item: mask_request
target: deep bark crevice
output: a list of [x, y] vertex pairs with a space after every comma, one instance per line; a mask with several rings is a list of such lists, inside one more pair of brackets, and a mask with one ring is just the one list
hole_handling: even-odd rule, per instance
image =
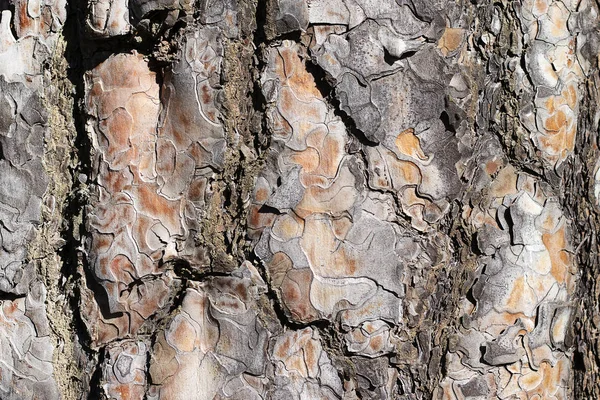
[[[594, 193], [594, 170], [599, 154], [597, 147], [598, 121], [596, 114], [591, 112], [578, 120], [578, 134], [573, 158], [568, 163], [564, 171], [561, 202], [572, 222], [572, 231], [575, 250], [574, 257], [579, 270], [579, 277], [576, 301], [574, 305], [576, 311], [570, 333], [574, 340], [575, 349], [573, 359], [574, 379], [573, 392], [575, 398], [597, 398], [600, 394], [600, 386], [597, 367], [600, 363], [600, 354], [598, 350], [598, 321], [597, 316], [600, 309], [600, 303], [598, 299], [598, 277], [600, 273], [600, 245], [595, 234], [600, 226], [600, 215]], [[594, 111], [598, 106], [598, 72], [596, 68], [585, 85], [586, 93], [580, 108]]]

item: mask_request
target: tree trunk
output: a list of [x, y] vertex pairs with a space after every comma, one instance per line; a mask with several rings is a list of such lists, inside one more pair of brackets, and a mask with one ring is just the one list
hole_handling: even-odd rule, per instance
[[89, 0], [88, 4], [63, 0], [0, 0], [0, 399], [559, 399], [600, 398], [600, 243], [600, 152], [598, 148], [599, 6], [591, 0], [454, 1], [428, 0]]

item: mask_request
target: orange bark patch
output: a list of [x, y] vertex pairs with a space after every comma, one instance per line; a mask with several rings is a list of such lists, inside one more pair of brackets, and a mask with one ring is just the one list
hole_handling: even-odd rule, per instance
[[568, 31], [567, 26], [568, 15], [568, 11], [564, 5], [560, 6], [554, 3], [549, 8], [547, 14], [549, 17], [552, 28], [551, 31], [553, 36], [557, 37], [561, 37]]
[[417, 205], [415, 204], [421, 205], [425, 205], [426, 203], [425, 199], [419, 197], [414, 187], [407, 187], [402, 193], [401, 199], [403, 204], [405, 204], [408, 206]]
[[280, 94], [279, 107], [288, 113], [294, 111], [298, 103], [297, 101], [290, 90], [281, 90]]
[[297, 53], [291, 48], [284, 48], [279, 50], [280, 53], [284, 60], [285, 74], [288, 79], [287, 82], [289, 86], [293, 89], [296, 94], [304, 100], [308, 100], [312, 98], [321, 98], [320, 92], [317, 89], [312, 75], [307, 72]]
[[313, 277], [313, 275], [310, 269], [291, 269], [284, 278], [281, 287], [281, 291], [284, 304], [294, 318], [300, 321], [312, 321], [319, 317], [318, 312], [312, 305], [310, 301], [310, 287]]
[[541, 382], [532, 394], [535, 393], [539, 394], [543, 398], [548, 398], [556, 393], [557, 389], [562, 385], [561, 377], [564, 373], [563, 370], [569, 368], [567, 358], [563, 357], [553, 366], [545, 361], [541, 363], [538, 373], [544, 377]]
[[207, 84], [203, 84], [201, 87], [202, 97], [202, 103], [205, 104], [210, 104], [212, 101], [212, 95], [211, 95], [209, 86]]
[[293, 264], [291, 259], [285, 253], [281, 252], [276, 252], [273, 256], [271, 260], [267, 265], [271, 281], [275, 287], [280, 287], [287, 272], [293, 268]]
[[318, 360], [320, 354], [320, 350], [318, 344], [313, 340], [308, 340], [306, 344], [303, 349], [304, 353], [304, 357], [309, 375], [312, 377], [317, 377], [319, 369]]
[[[312, 214], [321, 213], [325, 213], [338, 214], [348, 210], [353, 206], [357, 196], [356, 189], [352, 186], [347, 185], [343, 186], [339, 183], [343, 178], [334, 182], [334, 184], [327, 188], [319, 187], [319, 182], [323, 187], [328, 183], [327, 179], [320, 177], [310, 176], [310, 179], [301, 179], [302, 184], [307, 188], [302, 199], [298, 204], [294, 210], [299, 217], [306, 218]], [[305, 182], [308, 180], [314, 182]], [[309, 183], [313, 183], [312, 187]]]
[[568, 324], [570, 320], [570, 313], [561, 313], [554, 318], [551, 330], [551, 335], [554, 341], [560, 341], [560, 342], [564, 341], [565, 336], [568, 329]]
[[270, 194], [266, 187], [261, 187], [256, 190], [255, 199], [257, 202], [262, 203], [266, 202]]
[[246, 287], [243, 283], [239, 283], [234, 286], [234, 292], [238, 297], [242, 299], [246, 299], [250, 296], [248, 296], [248, 291]]
[[8, 301], [3, 303], [3, 311], [6, 317], [14, 319], [18, 309], [18, 302], [16, 301]]
[[507, 326], [511, 326], [515, 324], [518, 319], [522, 319], [529, 318], [522, 313], [504, 313], [500, 314], [500, 316], [501, 321], [502, 320], [503, 324]]
[[271, 226], [275, 220], [276, 215], [270, 212], [260, 212], [262, 205], [251, 205], [249, 213], [249, 227], [253, 229], [261, 229], [268, 226]]
[[303, 172], [308, 173], [312, 172], [319, 166], [320, 158], [319, 153], [315, 148], [308, 147], [307, 149], [301, 152], [295, 152], [290, 156], [290, 160], [295, 163], [302, 166]]
[[[137, 189], [136, 203], [139, 203], [138, 211], [143, 213], [151, 217], [159, 218], [167, 228], [179, 227], [180, 223], [179, 218], [179, 202], [175, 201], [171, 201], [161, 196], [154, 190], [153, 185], [139, 185]], [[171, 232], [169, 233], [173, 234], [176, 232]]]
[[320, 160], [319, 171], [326, 176], [332, 178], [335, 176], [344, 153], [344, 148], [345, 142], [342, 138], [330, 135], [329, 135], [323, 140], [323, 144], [319, 151], [325, 156]]
[[113, 171], [109, 170], [105, 173], [98, 177], [99, 183], [110, 193], [117, 193], [130, 188], [132, 177], [130, 171], [126, 169], [119, 171]]
[[573, 84], [568, 84], [565, 88], [562, 93], [563, 98], [565, 99], [566, 103], [571, 109], [575, 110], [578, 101], [578, 97], [575, 85]]
[[543, 379], [542, 373], [536, 371], [532, 371], [521, 376], [518, 380], [520, 387], [527, 391], [530, 391], [534, 389], [539, 386]]
[[347, 217], [343, 217], [332, 220], [333, 233], [338, 240], [344, 240], [347, 234], [352, 226], [352, 221]]
[[421, 183], [421, 172], [419, 168], [413, 163], [409, 161], [397, 160], [393, 160], [390, 166], [390, 174], [392, 178], [393, 187], [397, 190], [401, 189], [407, 185], [417, 185]]
[[[131, 148], [130, 140], [133, 124], [133, 120], [126, 110], [118, 107], [113, 113], [109, 119], [100, 123], [101, 128], [105, 123], [105, 128], [103, 130], [108, 140], [107, 159], [110, 162], [118, 158], [121, 153], [125, 152]], [[125, 163], [132, 160], [116, 160]]]
[[168, 295], [168, 289], [163, 281], [155, 281], [151, 282], [145, 282], [140, 285], [136, 285], [128, 301], [132, 310], [139, 314], [139, 319], [137, 325], [132, 324], [136, 329], [132, 328], [132, 331], [136, 330], [153, 314], [163, 305], [167, 295]]
[[275, 355], [279, 358], [285, 360], [287, 357], [292, 345], [292, 337], [289, 336], [284, 339], [282, 343], [281, 342], [276, 344], [274, 351]]
[[329, 185], [330, 181], [325, 177], [318, 175], [301, 174], [300, 177], [300, 181], [305, 188], [311, 187], [312, 186], [316, 186], [325, 187]]
[[92, 238], [92, 247], [96, 253], [100, 254], [106, 252], [110, 247], [112, 243], [113, 239], [113, 235], [103, 234], [95, 234]]
[[493, 197], [502, 198], [507, 195], [516, 193], [517, 174], [513, 166], [506, 166], [499, 172], [496, 178], [492, 184], [490, 189], [490, 193]]
[[561, 99], [556, 97], [556, 96], [550, 96], [545, 102], [545, 107], [549, 114], [553, 114], [556, 110], [557, 106], [560, 106], [560, 104], [554, 104]]
[[568, 254], [565, 250], [567, 243], [566, 244], [565, 227], [563, 226], [553, 234], [547, 233], [542, 235], [542, 241], [550, 254], [551, 264], [551, 268], [550, 273], [558, 283], [563, 283], [566, 281], [568, 272], [568, 266], [570, 262]]
[[372, 337], [369, 343], [369, 346], [374, 353], [376, 353], [380, 352], [383, 348], [384, 344], [382, 336], [377, 335], [379, 336]]
[[485, 163], [485, 169], [488, 175], [492, 175], [496, 173], [503, 165], [503, 163], [501, 159], [494, 159]]
[[18, 33], [19, 37], [14, 39], [18, 39], [23, 37], [27, 34], [33, 32], [34, 28], [33, 23], [34, 25], [34, 19], [30, 18], [27, 11], [29, 1], [20, 1], [17, 3], [18, 7], [18, 16], [19, 20], [18, 27]]
[[546, 0], [535, 0], [533, 10], [536, 15], [537, 16], [545, 14], [548, 10], [548, 1]]
[[121, 400], [127, 400], [132, 399], [130, 391], [129, 385], [125, 384], [119, 384], [115, 390], [119, 395]]
[[339, 252], [340, 258], [339, 256], [340, 261], [345, 267], [348, 276], [353, 276], [355, 275], [357, 270], [358, 262], [355, 258], [349, 256], [346, 252], [344, 248], [340, 248]]
[[272, 229], [273, 233], [280, 238], [285, 241], [301, 236], [304, 228], [302, 220], [292, 215], [287, 214], [279, 216], [275, 222]]
[[426, 160], [427, 158], [422, 149], [420, 145], [420, 141], [414, 134], [414, 130], [412, 127], [401, 132], [396, 138], [395, 143], [399, 152], [403, 154], [413, 158], [417, 158], [421, 160]]
[[171, 141], [159, 139], [157, 143], [156, 148], [157, 158], [156, 171], [160, 176], [165, 177], [172, 175], [175, 170], [176, 164], [176, 150], [174, 146]]
[[312, 269], [318, 276], [341, 277], [354, 276], [360, 267], [359, 260], [355, 259], [347, 250], [342, 242], [341, 246], [334, 234], [333, 229], [328, 220], [310, 219], [305, 224], [306, 234], [301, 237], [301, 245], [306, 254]]
[[527, 283], [525, 276], [519, 276], [514, 282], [512, 289], [506, 303], [507, 311], [514, 313], [525, 311], [534, 307], [536, 301], [535, 294], [531, 288]]
[[132, 276], [136, 278], [137, 274], [134, 266], [128, 258], [122, 255], [118, 255], [110, 261], [109, 268], [112, 273], [116, 279], [120, 282], [128, 283], [132, 281]]
[[566, 126], [568, 121], [565, 112], [558, 110], [553, 114], [544, 122], [544, 126], [548, 133], [555, 133], [559, 131]]
[[188, 192], [188, 199], [193, 202], [203, 202], [206, 189], [206, 183], [207, 183], [206, 179], [198, 178], [200, 179], [193, 180], [190, 185]]
[[464, 34], [464, 29], [460, 28], [446, 28], [438, 42], [438, 47], [444, 56], [447, 56], [451, 53], [457, 50], [460, 46], [463, 40]]

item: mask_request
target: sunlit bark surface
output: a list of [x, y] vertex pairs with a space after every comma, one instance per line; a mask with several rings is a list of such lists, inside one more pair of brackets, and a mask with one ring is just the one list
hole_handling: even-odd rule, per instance
[[596, 237], [600, 231], [600, 153], [598, 149], [598, 58], [600, 43], [598, 5], [590, 0], [455, 1], [419, 0], [128, 0], [76, 2], [23, 0], [0, 0], [0, 379], [0, 399], [547, 399], [599, 398], [600, 251]]

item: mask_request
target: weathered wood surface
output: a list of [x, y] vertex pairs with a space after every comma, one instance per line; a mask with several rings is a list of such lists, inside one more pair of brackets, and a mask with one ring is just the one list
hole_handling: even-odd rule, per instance
[[592, 0], [481, 1], [293, 0], [110, 1], [0, 0], [0, 398], [5, 399], [532, 399], [600, 398], [598, 330], [600, 316], [598, 236], [599, 206], [598, 96], [599, 8]]

